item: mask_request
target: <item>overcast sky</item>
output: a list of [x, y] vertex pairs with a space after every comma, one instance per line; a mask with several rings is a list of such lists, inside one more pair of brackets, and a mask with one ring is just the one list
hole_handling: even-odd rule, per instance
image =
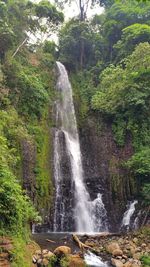
[[[79, 9], [77, 4], [79, 0], [72, 0], [71, 4], [69, 5], [70, 4], [65, 4], [65, 6], [63, 12], [65, 15], [65, 19], [66, 21], [71, 18], [76, 16], [79, 15]], [[87, 11], [87, 18], [89, 18], [96, 14], [101, 14], [104, 10], [103, 8], [98, 5], [95, 5], [95, 6], [91, 8], [90, 5]], [[58, 43], [58, 39], [57, 35], [52, 33], [51, 37], [48, 39], [53, 40], [57, 43]], [[35, 35], [30, 35], [30, 37], [31, 43], [35, 43], [36, 40]], [[39, 0], [32, 0], [32, 1], [37, 3], [41, 1]], [[50, 0], [50, 2], [54, 4], [55, 2], [55, 0]], [[36, 37], [38, 38], [38, 32]]]
[[[70, 6], [67, 4], [65, 5], [64, 14], [65, 12], [65, 17], [66, 19], [71, 18], [78, 15], [79, 13], [79, 9], [77, 5], [77, 1], [75, 0], [73, 0], [71, 5]], [[96, 14], [100, 14], [102, 13], [104, 9], [98, 5], [95, 5], [93, 8], [89, 7], [87, 12], [87, 16], [88, 18], [91, 17]]]
[[[77, 4], [78, 2], [78, 0], [72, 0], [72, 1], [71, 5], [67, 4], [66, 4], [64, 9], [63, 11], [65, 15], [65, 19], [68, 20], [68, 19], [78, 15], [79, 13], [79, 9]], [[102, 13], [104, 9], [98, 5], [95, 5], [93, 8], [89, 7], [87, 12], [87, 16], [88, 18], [91, 17], [96, 14], [100, 14]], [[41, 0], [31, 0], [34, 2], [38, 2]], [[55, 0], [50, 0], [51, 3], [55, 3]]]

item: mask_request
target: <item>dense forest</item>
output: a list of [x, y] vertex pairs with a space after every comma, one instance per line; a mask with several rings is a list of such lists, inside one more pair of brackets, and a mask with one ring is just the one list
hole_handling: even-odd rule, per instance
[[[53, 112], [54, 104], [58, 94], [55, 89], [57, 77], [55, 64], [57, 60], [64, 64], [69, 74], [73, 89], [73, 94], [79, 132], [81, 140], [81, 150], [84, 145], [85, 135], [88, 144], [90, 127], [95, 129], [96, 138], [106, 137], [111, 138], [117, 152], [115, 156], [109, 157], [109, 187], [111, 197], [114, 207], [124, 210], [126, 199], [138, 199], [140, 208], [144, 211], [144, 225], [148, 220], [150, 201], [150, 69], [150, 5], [149, 1], [124, 0], [120, 1], [108, 0], [87, 1], [84, 6], [79, 0], [79, 15], [66, 21], [62, 10], [66, 2], [69, 9], [69, 1], [56, 1], [55, 5], [46, 0], [42, 0], [37, 3], [25, 0], [0, 0], [0, 7], [0, 235], [10, 237], [14, 242], [14, 249], [12, 253], [12, 266], [21, 267], [29, 266], [26, 248], [26, 244], [30, 239], [31, 224], [36, 223], [47, 223], [46, 217], [50, 217], [53, 209], [53, 202], [54, 192], [52, 163], [53, 159], [53, 130], [55, 123]], [[99, 3], [105, 9], [102, 13], [89, 18], [86, 15], [87, 9]], [[58, 34], [59, 42], [51, 41], [51, 34]], [[93, 147], [99, 146], [93, 142]], [[129, 150], [125, 153], [127, 145]], [[122, 188], [126, 185], [127, 189]]]

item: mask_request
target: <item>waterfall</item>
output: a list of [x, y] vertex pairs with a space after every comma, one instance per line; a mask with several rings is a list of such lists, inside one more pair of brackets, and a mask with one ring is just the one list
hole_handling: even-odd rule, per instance
[[94, 229], [96, 232], [103, 231], [108, 231], [108, 230], [107, 213], [103, 202], [102, 199], [102, 194], [98, 193], [97, 196], [97, 198], [91, 202], [92, 216], [92, 218], [94, 222]]
[[135, 201], [129, 203], [127, 209], [124, 214], [122, 221], [121, 228], [123, 227], [127, 227], [125, 228], [129, 229], [130, 225], [131, 218], [134, 213], [135, 209], [135, 205], [139, 202], [137, 200], [133, 200]]
[[139, 228], [140, 222], [141, 212], [142, 214], [141, 210], [137, 213], [137, 217], [136, 215], [134, 222], [133, 223], [133, 229], [136, 230]]
[[[103, 204], [102, 200], [102, 196], [99, 194], [96, 200], [91, 201], [90, 196], [87, 190], [86, 185], [84, 182], [84, 175], [83, 171], [80, 147], [77, 125], [73, 101], [71, 85], [69, 81], [67, 72], [64, 66], [59, 62], [57, 62], [58, 73], [57, 90], [59, 94], [58, 100], [56, 102], [56, 126], [54, 140], [54, 172], [55, 184], [56, 192], [55, 197], [54, 226], [54, 231], [62, 231], [67, 230], [65, 219], [68, 215], [69, 209], [73, 210], [73, 214], [70, 215], [70, 219], [72, 216], [75, 224], [75, 231], [80, 232], [92, 232], [99, 231], [102, 223], [99, 217], [100, 213], [101, 215], [106, 217], [106, 211]], [[62, 141], [61, 139], [64, 139], [66, 154], [67, 159], [70, 163], [70, 177], [69, 181], [64, 177], [68, 174], [63, 175], [62, 161], [63, 161], [62, 149], [61, 145]], [[64, 185], [63, 179], [68, 183], [70, 187], [66, 195], [70, 194], [73, 199], [66, 201], [67, 203], [64, 202], [65, 196], [63, 191]]]

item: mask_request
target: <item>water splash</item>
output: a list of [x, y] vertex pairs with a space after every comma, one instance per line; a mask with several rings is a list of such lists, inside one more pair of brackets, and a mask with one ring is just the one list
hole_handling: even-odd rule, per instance
[[92, 208], [91, 206], [92, 212], [92, 216], [94, 223], [94, 225], [95, 229], [93, 229], [97, 232], [102, 231], [108, 231], [107, 214], [102, 198], [102, 194], [98, 193], [97, 196], [97, 197], [91, 204]]
[[94, 254], [90, 252], [89, 252], [85, 254], [84, 257], [85, 261], [88, 266], [99, 267], [108, 267], [107, 263], [102, 261], [102, 259]]
[[140, 217], [142, 212], [140, 211], [142, 210], [140, 210], [137, 215], [133, 223], [133, 227], [131, 227], [135, 230], [137, 230], [139, 228], [140, 222]]

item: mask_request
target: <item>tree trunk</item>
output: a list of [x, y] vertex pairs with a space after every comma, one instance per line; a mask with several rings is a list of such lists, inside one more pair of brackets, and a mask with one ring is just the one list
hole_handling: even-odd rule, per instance
[[27, 42], [28, 38], [27, 36], [22, 43], [18, 46], [16, 50], [12, 56], [12, 58], [14, 58], [22, 46]]
[[[84, 44], [84, 40], [81, 35], [80, 53], [80, 66], [81, 70], [82, 70], [84, 62], [84, 55], [85, 49]], [[80, 20], [81, 22], [85, 21], [85, 7], [83, 2], [81, 1], [83, 0], [79, 0], [80, 14]]]
[[82, 37], [81, 38], [81, 44], [80, 57], [80, 67], [82, 71], [84, 60], [84, 41]]

